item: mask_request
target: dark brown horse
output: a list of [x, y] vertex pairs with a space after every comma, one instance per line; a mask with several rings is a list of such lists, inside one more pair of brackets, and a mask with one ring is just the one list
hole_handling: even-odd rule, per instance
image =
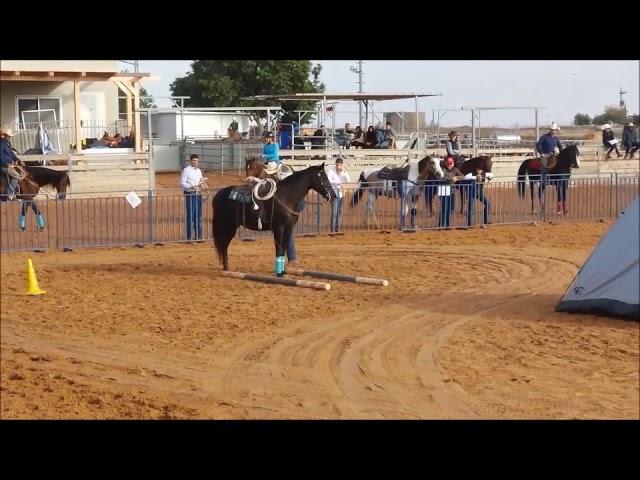
[[[475, 176], [479, 174], [483, 177], [483, 181], [486, 179], [491, 179], [493, 175], [492, 172], [492, 157], [487, 155], [473, 158], [463, 162], [458, 166], [457, 166], [461, 173], [466, 176], [470, 173]], [[459, 189], [461, 198], [460, 207], [460, 213], [463, 214], [464, 210], [464, 203], [465, 191], [464, 187]]]
[[[478, 171], [482, 170], [483, 179], [490, 179], [493, 175], [491, 171], [492, 167], [492, 156], [480, 156], [464, 161], [456, 162], [456, 167], [465, 175], [471, 173], [475, 175]], [[433, 214], [433, 199], [437, 191], [437, 187], [438, 183], [433, 175], [429, 175], [426, 179], [428, 184], [425, 188], [425, 196], [426, 206], [429, 214]], [[461, 215], [463, 212], [465, 187], [455, 187], [460, 190], [461, 198]], [[441, 168], [445, 168], [444, 158], [441, 162]]]
[[[36, 201], [34, 199], [39, 192], [40, 188], [47, 185], [52, 185], [56, 190], [58, 199], [65, 199], [67, 190], [70, 185], [70, 180], [67, 172], [54, 170], [43, 167], [31, 166], [23, 166], [20, 161], [16, 168], [21, 177], [18, 184], [19, 192], [15, 197], [22, 202], [19, 220], [19, 227], [23, 232], [26, 228], [26, 213], [29, 206], [31, 207], [36, 217], [37, 228], [41, 231], [44, 227], [44, 219]], [[5, 193], [7, 186], [7, 178], [3, 174], [0, 179], [0, 190]], [[7, 196], [3, 193], [0, 197], [0, 201], [7, 201]]]

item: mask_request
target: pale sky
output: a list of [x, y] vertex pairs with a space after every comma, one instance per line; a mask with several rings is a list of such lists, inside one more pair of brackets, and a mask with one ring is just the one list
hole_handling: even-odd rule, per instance
[[[624, 97], [629, 113], [638, 113], [640, 101], [640, 61], [421, 61], [375, 61], [364, 61], [364, 91], [368, 93], [442, 93], [441, 97], [419, 99], [419, 109], [426, 112], [427, 120], [432, 119], [432, 109], [458, 109], [464, 106], [541, 106], [547, 108], [540, 113], [540, 123], [545, 125], [555, 121], [564, 125], [570, 124], [576, 112], [586, 113], [592, 116], [603, 112], [606, 105], [618, 105], [620, 88], [627, 92]], [[140, 71], [149, 73], [158, 78], [142, 82], [148, 92], [157, 97], [170, 95], [169, 84], [178, 76], [182, 76], [190, 70], [191, 61], [152, 61], [140, 60]], [[357, 92], [357, 75], [349, 70], [355, 61], [313, 61], [323, 66], [321, 77], [327, 93], [346, 93]], [[534, 124], [533, 111], [482, 112], [482, 125], [512, 127], [517, 123], [521, 126]], [[358, 123], [357, 103], [345, 103], [337, 105], [336, 126], [342, 126], [346, 120], [353, 125]], [[374, 111], [414, 111], [414, 100], [375, 102]], [[441, 120], [442, 126], [470, 124], [470, 112], [448, 112]], [[157, 100], [158, 106], [167, 106], [166, 101]]]

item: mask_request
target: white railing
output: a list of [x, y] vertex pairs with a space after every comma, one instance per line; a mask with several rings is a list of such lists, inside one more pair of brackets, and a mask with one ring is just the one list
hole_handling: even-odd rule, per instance
[[[18, 123], [13, 126], [14, 136], [12, 140], [12, 144], [20, 154], [39, 154], [33, 150], [37, 145], [38, 130], [41, 126], [48, 135], [50, 144], [56, 153], [64, 154], [73, 151], [76, 141], [76, 129], [73, 121], [66, 120], [62, 121], [35, 123]], [[126, 136], [130, 130], [126, 122], [121, 120], [81, 120], [82, 138], [87, 140], [86, 144], [90, 144], [90, 139], [98, 140], [106, 133], [112, 137], [117, 134]]]

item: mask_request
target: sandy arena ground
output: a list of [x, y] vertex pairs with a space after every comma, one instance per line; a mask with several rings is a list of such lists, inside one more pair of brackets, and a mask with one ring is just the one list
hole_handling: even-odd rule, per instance
[[[389, 278], [388, 288], [333, 282], [329, 292], [256, 283], [219, 277], [219, 266], [210, 243], [58, 252], [1, 255], [1, 418], [235, 419], [258, 418], [413, 418], [639, 418], [639, 323], [599, 317], [558, 314], [552, 308], [610, 223], [591, 222], [403, 234], [361, 233], [298, 239], [297, 244], [303, 268]], [[229, 252], [233, 270], [271, 274], [274, 266], [271, 241], [244, 242], [234, 241]], [[24, 297], [26, 259], [33, 257], [43, 297]]]

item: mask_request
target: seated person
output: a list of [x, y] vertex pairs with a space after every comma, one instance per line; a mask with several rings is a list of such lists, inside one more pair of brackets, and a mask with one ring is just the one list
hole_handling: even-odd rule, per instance
[[377, 141], [377, 137], [376, 132], [373, 126], [369, 126], [365, 135], [364, 148], [370, 149], [375, 148], [378, 142]]
[[396, 148], [396, 135], [392, 128], [392, 126], [391, 122], [387, 122], [386, 125], [384, 132], [384, 140], [387, 144], [389, 149], [393, 149]]
[[382, 129], [382, 125], [379, 121], [375, 129], [376, 139], [376, 143], [375, 148], [388, 148], [389, 146], [389, 142], [385, 140], [385, 132], [383, 128]]
[[357, 126], [354, 133], [354, 137], [350, 144], [351, 147], [362, 148], [365, 146], [365, 134], [361, 127]]
[[325, 130], [324, 125], [320, 125], [320, 128], [315, 131], [313, 135], [314, 138], [311, 139], [312, 148], [321, 148], [325, 146], [326, 135], [326, 131]]

